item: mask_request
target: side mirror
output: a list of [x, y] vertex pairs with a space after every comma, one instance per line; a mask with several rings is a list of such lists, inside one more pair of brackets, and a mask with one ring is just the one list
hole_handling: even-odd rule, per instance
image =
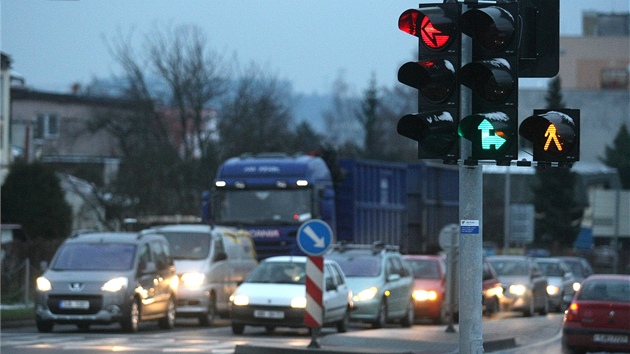
[[326, 291], [328, 291], [337, 290], [337, 286], [332, 282], [326, 282]]
[[48, 266], [48, 262], [46, 261], [41, 261], [40, 264], [40, 269], [42, 273], [47, 270]]
[[400, 274], [390, 274], [389, 276], [388, 274], [387, 281], [390, 282], [395, 281], [400, 279], [401, 278]]
[[215, 254], [214, 258], [214, 262], [217, 262], [225, 260], [228, 258], [226, 253], [224, 252], [220, 252], [216, 254]]
[[155, 263], [156, 262], [147, 262], [143, 269], [141, 269], [142, 274], [147, 274], [154, 273], [157, 271], [157, 267]]

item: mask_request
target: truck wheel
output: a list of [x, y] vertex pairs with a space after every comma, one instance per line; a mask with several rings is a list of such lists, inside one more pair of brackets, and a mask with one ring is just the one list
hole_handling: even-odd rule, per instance
[[138, 301], [134, 299], [131, 304], [129, 313], [128, 313], [127, 317], [120, 322], [122, 328], [124, 332], [134, 333], [138, 332], [138, 329], [140, 317], [140, 313]]
[[174, 297], [170, 297], [168, 301], [167, 308], [165, 314], [165, 316], [158, 321], [158, 324], [161, 329], [173, 329], [175, 325], [176, 310], [175, 305], [173, 298]]
[[232, 324], [231, 326], [233, 334], [235, 334], [239, 335], [243, 334], [245, 326], [240, 324]]
[[36, 326], [39, 332], [44, 333], [50, 333], [53, 331], [54, 323], [50, 321], [48, 321], [36, 320]]
[[216, 300], [214, 294], [212, 294], [209, 299], [208, 308], [207, 313], [201, 314], [199, 317], [199, 324], [206, 327], [210, 326], [214, 323], [214, 319], [216, 315], [217, 310], [216, 309]]
[[381, 301], [378, 313], [377, 314], [376, 320], [372, 323], [372, 328], [381, 328], [385, 325], [387, 318], [387, 308], [386, 299], [383, 298]]

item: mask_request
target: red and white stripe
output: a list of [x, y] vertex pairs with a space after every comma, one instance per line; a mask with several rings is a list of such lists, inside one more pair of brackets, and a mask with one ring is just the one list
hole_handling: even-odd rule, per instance
[[324, 259], [320, 256], [309, 256], [306, 263], [306, 298], [305, 325], [308, 327], [321, 327], [323, 323], [323, 290], [322, 292], [324, 277], [323, 271]]

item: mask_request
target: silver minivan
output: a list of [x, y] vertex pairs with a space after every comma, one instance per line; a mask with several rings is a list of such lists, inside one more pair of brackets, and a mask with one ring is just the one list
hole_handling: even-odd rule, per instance
[[35, 318], [38, 332], [52, 332], [54, 324], [76, 324], [80, 330], [88, 330], [91, 325], [103, 325], [118, 322], [126, 332], [137, 332], [139, 321], [157, 320], [162, 329], [174, 328], [175, 318], [176, 296], [178, 284], [168, 242], [163, 236], [120, 232], [88, 232], [69, 237], [57, 250], [49, 266], [36, 282]]
[[228, 317], [228, 310], [229, 298], [236, 288], [257, 264], [257, 258], [251, 236], [247, 231], [229, 227], [204, 225], [205, 224], [176, 224], [155, 227], [143, 231], [143, 233], [159, 233], [167, 239], [171, 248], [175, 264], [175, 269], [180, 281], [177, 297], [176, 315], [180, 318], [198, 318], [200, 325], [205, 326], [211, 325], [215, 316]]

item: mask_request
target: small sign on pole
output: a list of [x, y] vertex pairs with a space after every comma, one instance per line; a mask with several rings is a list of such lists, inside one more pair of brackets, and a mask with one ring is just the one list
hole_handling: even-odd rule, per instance
[[332, 243], [332, 231], [328, 224], [320, 220], [314, 219], [306, 222], [301, 225], [298, 231], [297, 239], [299, 248], [308, 256], [306, 264], [306, 303], [304, 323], [307, 327], [311, 328], [312, 340], [308, 347], [311, 348], [320, 348], [317, 338], [319, 331], [323, 324], [324, 260], [322, 256]]

